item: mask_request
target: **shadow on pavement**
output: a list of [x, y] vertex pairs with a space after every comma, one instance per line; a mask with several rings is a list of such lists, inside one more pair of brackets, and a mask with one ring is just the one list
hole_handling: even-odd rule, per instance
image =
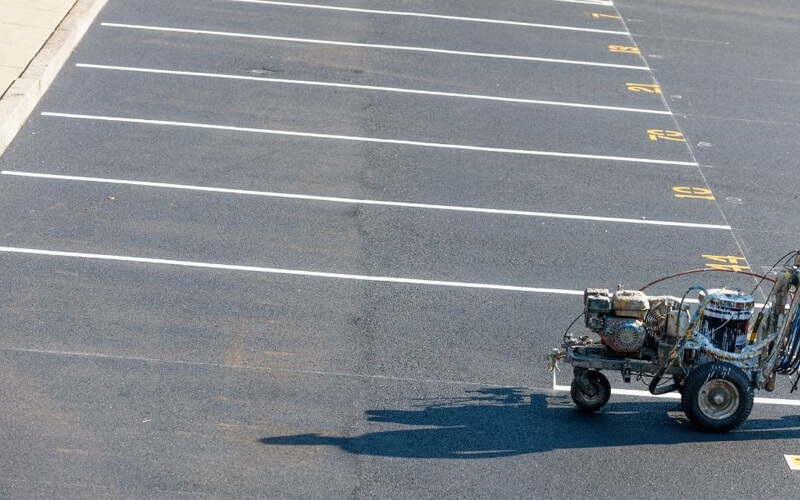
[[421, 409], [403, 410], [370, 410], [366, 412], [368, 421], [413, 426], [407, 429], [376, 431], [350, 437], [341, 437], [313, 434], [267, 437], [260, 440], [265, 445], [336, 446], [350, 453], [392, 457], [419, 458], [455, 458], [468, 459], [501, 457], [535, 453], [556, 449], [610, 447], [655, 444], [672, 444], [698, 442], [800, 439], [800, 416], [789, 416], [777, 419], [750, 419], [737, 431], [727, 434], [706, 434], [692, 430], [681, 411], [679, 402], [610, 402], [600, 414], [583, 414], [576, 411], [567, 395], [533, 394], [528, 402], [521, 389], [490, 388], [469, 392], [462, 398], [417, 400]]

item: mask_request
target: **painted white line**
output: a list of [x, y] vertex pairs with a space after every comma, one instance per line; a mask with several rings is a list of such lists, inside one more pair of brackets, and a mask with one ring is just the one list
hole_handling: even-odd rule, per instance
[[288, 2], [265, 0], [228, 0], [235, 2], [291, 7], [360, 13], [427, 18], [484, 23], [563, 30], [596, 33], [619, 35], [629, 35], [628, 31], [618, 31], [555, 25], [521, 22], [493, 19], [442, 15], [414, 12], [390, 11], [334, 6], [314, 4]]
[[126, 262], [210, 269], [300, 276], [380, 282], [478, 289], [483, 289], [566, 295], [583, 295], [583, 291], [545, 288], [475, 283], [375, 276], [323, 272], [250, 266], [221, 264], [163, 259], [58, 251], [0, 246], [0, 252], [8, 253], [85, 259], [92, 260]]
[[[684, 300], [685, 305], [686, 304], [699, 304], [699, 300], [697, 299], [688, 298]], [[754, 309], [759, 309], [763, 307], [764, 307], [765, 303], [755, 303], [754, 305]], [[787, 304], [786, 309], [788, 310], [789, 306]]]
[[224, 79], [266, 82], [272, 83], [300, 85], [387, 92], [470, 99], [505, 102], [522, 104], [545, 105], [614, 111], [666, 115], [671, 115], [671, 111], [586, 104], [578, 103], [540, 100], [468, 94], [388, 87], [301, 80], [297, 80], [250, 76], [210, 73], [144, 68], [77, 63], [77, 67], [92, 69], [100, 69], [131, 72]]
[[413, 141], [313, 133], [231, 126], [186, 122], [156, 120], [90, 115], [50, 112], [41, 112], [42, 116], [101, 121], [117, 122], [218, 130], [288, 136], [350, 141], [413, 146], [496, 153], [601, 160], [666, 165], [693, 166], [699, 166], [697, 162], [692, 162], [626, 157], [611, 156], [515, 149]]
[[541, 212], [430, 204], [373, 200], [285, 193], [212, 187], [143, 181], [38, 173], [14, 171], [1, 171], [1, 175], [47, 179], [126, 185], [196, 191], [302, 200], [341, 203], [384, 206], [491, 214], [602, 222], [709, 229], [730, 230], [730, 226], [710, 224], [634, 219]]
[[399, 46], [336, 41], [274, 36], [229, 32], [137, 25], [103, 22], [101, 26], [121, 28], [180, 33], [257, 39], [290, 42], [367, 48], [442, 54], [525, 61], [554, 63], [636, 70], [648, 71], [649, 67], [637, 65], [625, 65], [606, 63], [514, 55], [474, 52], [407, 46]]
[[554, 0], [554, 1], [566, 3], [572, 3], [585, 4], [603, 6], [613, 6], [613, 3], [611, 1], [601, 0]]
[[[621, 389], [612, 388], [610, 393], [617, 395], [638, 397], [667, 399], [680, 400], [682, 396], [678, 393], [669, 393], [661, 395], [652, 395], [649, 391]], [[800, 406], [800, 400], [755, 397], [754, 401], [758, 404], [788, 406]], [[558, 385], [554, 385], [552, 390], [566, 392], [570, 392], [570, 386]]]
[[800, 455], [784, 455], [785, 460], [786, 460], [790, 470], [800, 470]]
[[82, 352], [35, 349], [26, 348], [0, 347], [0, 351], [72, 357], [92, 358], [160, 364], [169, 364], [252, 371], [288, 373], [304, 375], [312, 375], [324, 377], [340, 377], [423, 383], [434, 383], [452, 385], [481, 386], [503, 388], [510, 388], [511, 386], [501, 385], [493, 383], [404, 377], [385, 375], [376, 375], [341, 372], [277, 368], [259, 366], [233, 365], [218, 363], [169, 359]]
[[[648, 391], [634, 390], [618, 389], [612, 388], [610, 393], [617, 395], [644, 397], [663, 399], [679, 399], [682, 397], [677, 393], [669, 393], [661, 395], [651, 395]], [[570, 392], [570, 386], [560, 385], [553, 385], [553, 390], [561, 392]]]
[[[289, 275], [363, 281], [436, 286], [460, 288], [497, 290], [558, 295], [583, 296], [585, 290], [577, 290], [490, 284], [389, 277], [359, 275], [274, 268], [197, 262], [152, 258], [136, 257], [48, 250], [0, 246], [0, 253], [21, 254], [84, 259], [91, 260], [125, 262], [234, 271]], [[698, 303], [697, 299], [686, 299], [684, 303]], [[555, 390], [556, 384], [554, 375], [553, 385]], [[757, 308], [764, 304], [755, 304]]]
[[[92, 260], [126, 262], [235, 271], [290, 275], [364, 281], [463, 288], [498, 290], [559, 295], [584, 296], [584, 290], [577, 290], [490, 284], [389, 277], [358, 275], [250, 266], [208, 263], [152, 258], [60, 251], [0, 246], [0, 253], [22, 254], [87, 259]], [[685, 299], [685, 303], [698, 303], [698, 299]], [[553, 385], [555, 390], [556, 384], [554, 375]], [[757, 303], [756, 308], [764, 306]]]

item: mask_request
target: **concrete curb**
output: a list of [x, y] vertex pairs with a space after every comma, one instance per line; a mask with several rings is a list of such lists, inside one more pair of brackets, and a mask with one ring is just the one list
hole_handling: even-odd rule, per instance
[[67, 14], [21, 76], [10, 86], [0, 100], [0, 156], [4, 152], [59, 72], [75, 47], [108, 0], [78, 0]]

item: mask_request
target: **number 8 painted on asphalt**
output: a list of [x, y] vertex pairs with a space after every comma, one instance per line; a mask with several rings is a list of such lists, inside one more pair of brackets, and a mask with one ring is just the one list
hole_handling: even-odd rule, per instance
[[683, 135], [680, 131], [671, 130], [653, 129], [647, 130], [648, 136], [651, 141], [665, 140], [679, 142], [686, 142], [686, 141]]
[[640, 54], [638, 47], [629, 46], [613, 45], [609, 45], [608, 48], [610, 52], [621, 53]]
[[689, 187], [677, 186], [672, 188], [675, 193], [674, 196], [677, 198], [685, 198], [698, 199], [713, 200], [715, 199], [710, 189], [698, 187]]

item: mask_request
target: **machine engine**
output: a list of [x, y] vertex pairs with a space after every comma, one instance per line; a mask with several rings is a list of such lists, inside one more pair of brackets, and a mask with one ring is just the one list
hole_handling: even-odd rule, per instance
[[[672, 297], [647, 297], [644, 292], [620, 289], [612, 294], [606, 289], [587, 289], [584, 293], [585, 317], [585, 326], [602, 337], [604, 344], [614, 352], [625, 354], [638, 352], [645, 346], [655, 349], [663, 343], [665, 348], [671, 349], [674, 345], [678, 332], [677, 323], [677, 300]], [[688, 315], [684, 313], [681, 322], [684, 327], [688, 319]], [[668, 319], [673, 317], [672, 326]]]
[[607, 289], [588, 289], [584, 291], [585, 320], [587, 328], [600, 335], [606, 345], [614, 351], [621, 353], [634, 353], [643, 347], [647, 339], [647, 329], [645, 323], [647, 313], [650, 308], [649, 301], [644, 293], [631, 290], [619, 290], [610, 295]]
[[[678, 326], [678, 313], [679, 303], [676, 298], [667, 296], [648, 297], [642, 291], [619, 289], [611, 295], [607, 289], [586, 289], [584, 293], [584, 311], [586, 327], [601, 337], [604, 344], [614, 352], [622, 354], [636, 353], [646, 347], [651, 349], [656, 357], [669, 352], [675, 345], [680, 331], [684, 331], [689, 320], [688, 314], [684, 309]], [[747, 340], [748, 324], [753, 308], [753, 298], [732, 289], [709, 290], [710, 297], [700, 332], [710, 340], [713, 345], [728, 352], [740, 352]]]

